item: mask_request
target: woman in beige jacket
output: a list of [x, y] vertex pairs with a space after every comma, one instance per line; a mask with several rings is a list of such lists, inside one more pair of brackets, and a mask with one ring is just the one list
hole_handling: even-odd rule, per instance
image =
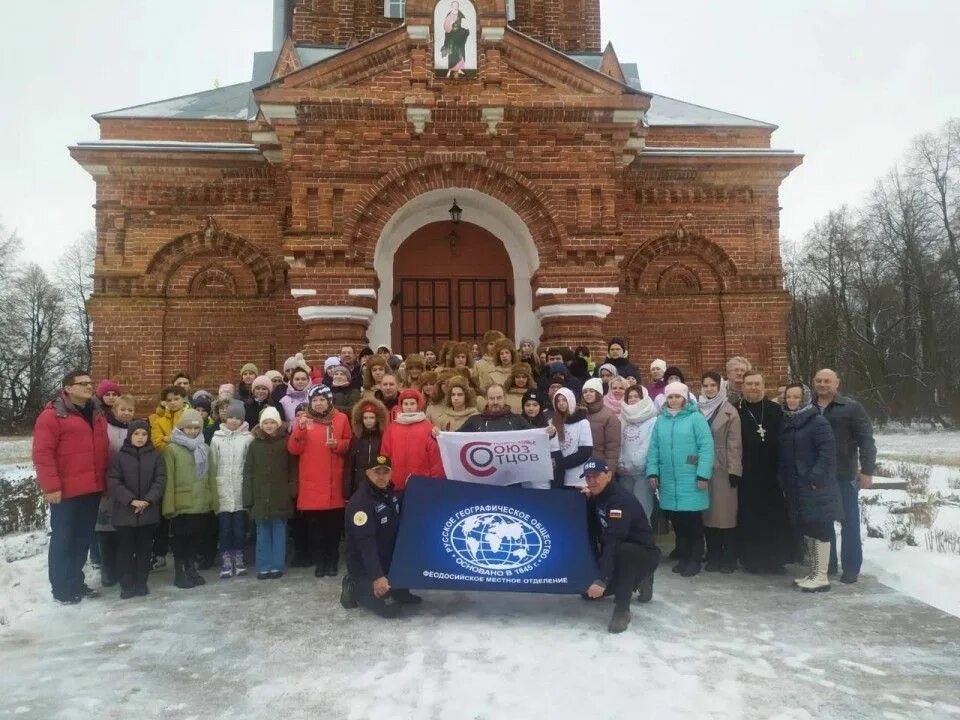
[[710, 507], [703, 514], [706, 544], [706, 572], [733, 573], [737, 565], [737, 551], [735, 543], [735, 531], [737, 523], [738, 495], [737, 489], [742, 471], [742, 439], [739, 413], [727, 400], [719, 373], [711, 371], [704, 374], [701, 383], [700, 410], [708, 422], [713, 436], [715, 452], [714, 471], [709, 483]]

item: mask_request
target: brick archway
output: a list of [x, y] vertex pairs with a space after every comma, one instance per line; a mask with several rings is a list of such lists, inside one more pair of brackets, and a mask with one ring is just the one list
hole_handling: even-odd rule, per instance
[[445, 153], [432, 156], [425, 160], [404, 164], [385, 175], [364, 193], [356, 208], [348, 217], [344, 235], [359, 261], [365, 264], [371, 263], [384, 229], [401, 208], [426, 192], [439, 190], [471, 189], [500, 201], [516, 213], [529, 231], [539, 256], [554, 258], [565, 242], [566, 234], [557, 219], [558, 215], [543, 192], [522, 175], [508, 167], [479, 156], [473, 157], [456, 153]]
[[[282, 268], [263, 253], [244, 239], [221, 229], [211, 220], [204, 229], [180, 236], [169, 242], [155, 253], [138, 285], [138, 295], [165, 295], [171, 278], [184, 262], [199, 255], [208, 255], [233, 258], [247, 269], [255, 280], [257, 296], [269, 296], [285, 284]], [[229, 270], [212, 265], [203, 270], [219, 269], [229, 275]]]
[[[691, 288], [696, 287], [696, 293], [713, 285], [719, 292], [728, 291], [736, 287], [738, 270], [731, 257], [720, 246], [700, 235], [687, 231], [681, 226], [675, 231], [659, 237], [639, 247], [622, 263], [622, 286], [626, 292], [632, 294], [663, 291], [663, 280], [670, 280], [670, 275], [682, 274], [683, 284]], [[684, 257], [685, 256], [697, 258], [702, 269], [700, 272], [679, 262], [671, 262], [670, 266], [645, 281], [644, 275], [650, 266], [659, 260]], [[704, 271], [710, 276], [705, 278], [701, 275]]]

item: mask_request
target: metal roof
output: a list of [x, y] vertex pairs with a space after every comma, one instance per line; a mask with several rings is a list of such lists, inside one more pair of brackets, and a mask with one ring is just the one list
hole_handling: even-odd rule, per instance
[[112, 118], [204, 119], [233, 120], [248, 120], [250, 116], [251, 91], [254, 86], [253, 82], [245, 82], [160, 101], [138, 105], [94, 115], [95, 119]]
[[[257, 116], [258, 109], [252, 93], [253, 89], [269, 82], [280, 51], [255, 52], [251, 81], [155, 102], [138, 105], [95, 115], [95, 119], [108, 118], [213, 119], [230, 120], [252, 120]], [[652, 93], [647, 121], [650, 126], [718, 126], [776, 129], [776, 125]], [[294, 47], [302, 67], [308, 67], [338, 54], [346, 48], [327, 46], [299, 45]], [[622, 63], [621, 67], [628, 85], [642, 91], [637, 63]], [[569, 57], [594, 70], [598, 70], [602, 60], [602, 54], [570, 54]]]

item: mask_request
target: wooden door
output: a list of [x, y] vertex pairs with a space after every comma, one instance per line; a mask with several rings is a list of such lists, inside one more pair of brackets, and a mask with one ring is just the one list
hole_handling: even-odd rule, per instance
[[[497, 329], [512, 337], [514, 310], [512, 264], [501, 241], [480, 227], [465, 222], [457, 226], [444, 222], [424, 226], [405, 241], [396, 255], [392, 338], [394, 350], [405, 355], [448, 340], [478, 341], [487, 330]], [[455, 242], [451, 242], [451, 233], [454, 229], [457, 235]]]

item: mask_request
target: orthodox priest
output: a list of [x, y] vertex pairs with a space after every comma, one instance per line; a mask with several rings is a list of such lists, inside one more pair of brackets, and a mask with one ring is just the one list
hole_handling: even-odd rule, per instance
[[743, 471], [738, 490], [738, 524], [737, 533], [740, 562], [744, 570], [750, 573], [783, 573], [790, 534], [784, 499], [778, 479], [778, 444], [782, 413], [781, 407], [766, 398], [763, 375], [757, 372], [747, 372], [743, 378], [742, 395], [738, 405], [742, 431]]

